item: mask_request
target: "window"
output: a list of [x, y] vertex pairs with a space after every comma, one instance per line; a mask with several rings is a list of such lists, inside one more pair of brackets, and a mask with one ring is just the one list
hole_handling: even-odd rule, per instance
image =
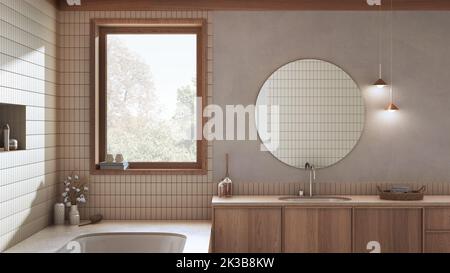
[[95, 129], [94, 168], [98, 170], [98, 163], [104, 161], [106, 154], [123, 154], [131, 170], [179, 170], [188, 171], [205, 170], [206, 162], [204, 149], [205, 144], [201, 136], [203, 121], [198, 105], [205, 102], [204, 91], [204, 70], [205, 66], [204, 25], [202, 20], [166, 21], [143, 21], [127, 23], [113, 22], [100, 22], [98, 20], [93, 22], [95, 29], [94, 43], [96, 59], [92, 66], [94, 70], [95, 103], [93, 112], [95, 123], [99, 125]]

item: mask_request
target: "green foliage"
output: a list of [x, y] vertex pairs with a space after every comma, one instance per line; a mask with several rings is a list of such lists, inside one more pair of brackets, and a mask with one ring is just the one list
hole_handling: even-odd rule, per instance
[[134, 162], [196, 162], [196, 141], [185, 137], [195, 131], [195, 87], [187, 86], [178, 89], [177, 100], [175, 115], [169, 119], [160, 114], [165, 110], [157, 98], [150, 67], [145, 63], [141, 61], [139, 57], [128, 49], [118, 37], [110, 36], [108, 40], [107, 125], [107, 152], [113, 154], [122, 153], [127, 161]]

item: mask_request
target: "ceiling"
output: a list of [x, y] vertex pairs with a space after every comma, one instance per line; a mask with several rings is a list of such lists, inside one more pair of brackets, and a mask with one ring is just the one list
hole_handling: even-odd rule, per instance
[[[81, 0], [81, 6], [69, 6], [66, 0], [47, 0], [62, 10], [128, 10], [149, 10], [153, 9], [158, 10], [176, 9], [191, 10], [378, 10], [378, 6], [369, 6], [365, 0]], [[393, 5], [395, 10], [450, 10], [450, 0], [393, 0]], [[382, 9], [389, 9], [390, 5], [390, 0], [382, 0]], [[372, 2], [377, 0], [368, 0]]]

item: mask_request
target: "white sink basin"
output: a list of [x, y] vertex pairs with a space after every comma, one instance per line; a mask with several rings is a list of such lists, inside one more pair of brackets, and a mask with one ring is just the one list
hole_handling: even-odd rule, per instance
[[349, 201], [352, 199], [350, 198], [345, 197], [325, 196], [287, 196], [285, 197], [281, 197], [278, 199], [282, 201], [299, 202], [342, 202]]

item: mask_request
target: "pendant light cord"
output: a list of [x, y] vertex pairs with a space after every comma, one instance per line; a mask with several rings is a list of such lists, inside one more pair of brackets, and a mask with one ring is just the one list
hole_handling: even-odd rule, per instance
[[394, 99], [393, 92], [393, 50], [393, 0], [390, 0], [390, 23], [390, 67], [391, 77], [390, 82], [391, 80], [390, 91], [390, 97], [391, 101], [389, 102], [393, 103], [393, 97]]
[[378, 53], [379, 71], [379, 79], [382, 79], [382, 65], [381, 48], [382, 44], [381, 39], [382, 18], [381, 17], [381, 2], [378, 8]]

